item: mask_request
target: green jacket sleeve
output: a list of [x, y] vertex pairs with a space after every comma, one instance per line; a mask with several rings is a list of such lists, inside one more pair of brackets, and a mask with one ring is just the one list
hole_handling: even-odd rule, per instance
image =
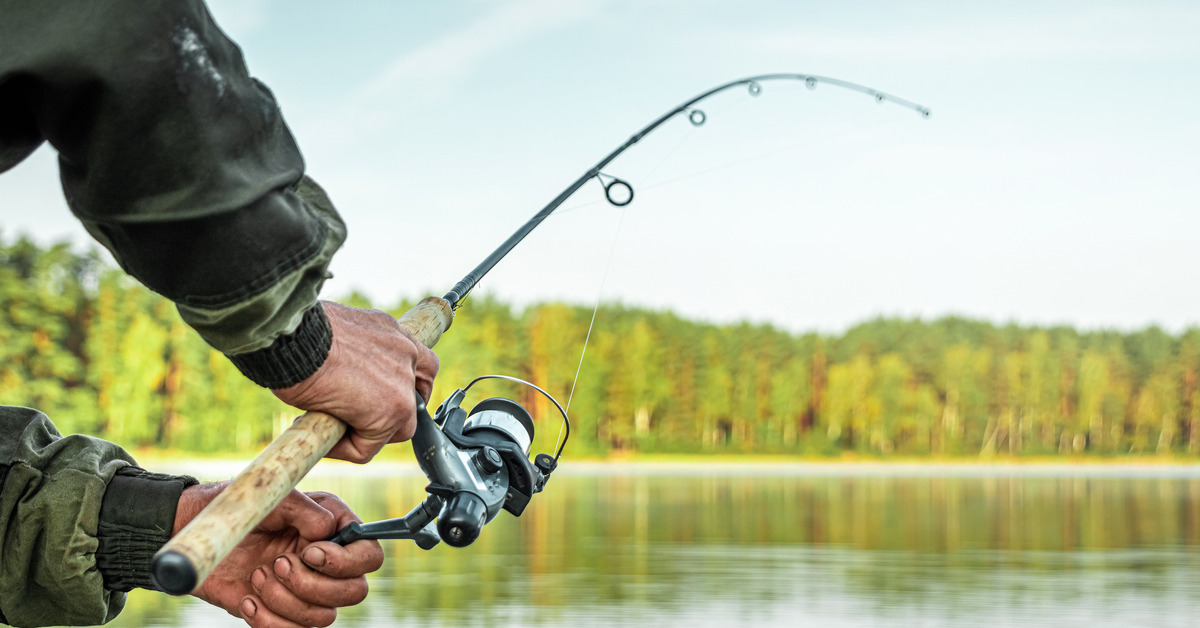
[[125, 592], [135, 586], [150, 588], [149, 564], [152, 554], [170, 537], [179, 495], [195, 479], [147, 473], [135, 466], [132, 457], [112, 443], [81, 435], [62, 437], [43, 414], [32, 409], [0, 406], [0, 622], [16, 626], [87, 625], [106, 623], [123, 609]]
[[330, 339], [328, 323], [316, 301], [331, 257], [346, 237], [344, 225], [323, 191], [304, 175], [304, 162], [270, 91], [248, 73], [240, 49], [218, 29], [201, 0], [58, 0], [51, 2], [0, 0], [0, 172], [16, 163], [44, 140], [58, 151], [62, 185], [71, 210], [129, 273], [176, 304], [183, 318], [254, 381], [277, 389], [299, 382], [317, 369], [327, 355]]

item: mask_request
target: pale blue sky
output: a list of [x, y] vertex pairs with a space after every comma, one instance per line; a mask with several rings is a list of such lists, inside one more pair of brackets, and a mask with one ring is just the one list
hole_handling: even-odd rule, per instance
[[[761, 73], [800, 72], [857, 82], [927, 105], [934, 111], [930, 120], [851, 92], [768, 82], [760, 99], [737, 89], [706, 104], [710, 122], [696, 130], [682, 118], [662, 128], [605, 170], [631, 181], [637, 190], [612, 249], [620, 211], [599, 202], [599, 186], [587, 185], [491, 274], [480, 289], [520, 303], [549, 298], [591, 304], [612, 252], [604, 298], [720, 321], [748, 318], [796, 330], [838, 330], [874, 315], [964, 315], [1000, 321], [1130, 329], [1156, 323], [1174, 330], [1200, 322], [1198, 146], [1200, 142], [1200, 4], [1192, 2], [765, 2], [520, 0], [516, 1], [344, 2], [219, 0], [211, 5], [218, 22], [243, 46], [251, 71], [273, 88], [309, 162], [310, 173], [328, 189], [350, 226], [350, 240], [335, 260], [327, 297], [359, 288], [386, 305], [403, 295], [441, 294], [577, 176], [659, 114], [718, 83]], [[26, 232], [42, 241], [87, 238], [64, 208], [50, 152], [46, 150], [0, 179], [0, 223], [6, 233]]]

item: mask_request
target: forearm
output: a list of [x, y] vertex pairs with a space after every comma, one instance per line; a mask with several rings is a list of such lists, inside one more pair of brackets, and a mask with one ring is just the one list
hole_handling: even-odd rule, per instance
[[[284, 389], [312, 375], [324, 362], [331, 344], [331, 331], [323, 309], [316, 305], [319, 291], [328, 274], [328, 262], [345, 238], [345, 230], [331, 202], [316, 184], [305, 177], [296, 187], [270, 196], [257, 206], [239, 211], [240, 216], [216, 218], [199, 239], [196, 220], [179, 224], [163, 223], [154, 234], [142, 233], [147, 227], [130, 225], [139, 237], [122, 248], [154, 272], [128, 268], [153, 287], [173, 284], [165, 295], [174, 300], [183, 319], [215, 348], [225, 353], [242, 372], [261, 386]], [[174, 260], [169, 267], [156, 266], [157, 259]]]
[[151, 577], [151, 561], [154, 555], [176, 531], [174, 527], [182, 495], [187, 488], [197, 483], [193, 478], [152, 473], [136, 467], [125, 467], [117, 472], [107, 485], [98, 516], [96, 565], [103, 577], [105, 589], [113, 591], [128, 591], [134, 588], [158, 589]]
[[[0, 24], [0, 85], [10, 78], [0, 104], [19, 108], [9, 119], [33, 121], [19, 129], [39, 133], [59, 152], [63, 188], [72, 211], [130, 274], [176, 303], [182, 315], [213, 347], [235, 358], [235, 363], [259, 383], [278, 388], [298, 382], [318, 368], [329, 346], [318, 311], [309, 317], [333, 254], [345, 238], [345, 227], [323, 191], [304, 175], [304, 162], [270, 90], [250, 76], [237, 46], [221, 33], [199, 0], [111, 0], [100, 10], [88, 0], [67, 0], [51, 3], [3, 3], [5, 19]], [[291, 367], [264, 369], [284, 362]]]
[[112, 619], [124, 605], [124, 592], [136, 586], [149, 587], [149, 556], [169, 537], [180, 493], [194, 479], [150, 474], [136, 467], [131, 457], [114, 444], [82, 435], [61, 437], [47, 417], [28, 408], [0, 407], [0, 476], [0, 546], [3, 550], [0, 566], [0, 612], [7, 623], [18, 626], [100, 624]]

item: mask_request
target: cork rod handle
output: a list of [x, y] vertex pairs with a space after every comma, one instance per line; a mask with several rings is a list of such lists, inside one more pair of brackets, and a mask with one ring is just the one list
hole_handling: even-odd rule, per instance
[[[174, 596], [194, 591], [239, 542], [281, 502], [315, 465], [345, 434], [347, 426], [334, 416], [319, 412], [308, 412], [300, 417], [282, 434], [265, 448], [207, 507], [155, 554], [152, 564], [152, 575], [159, 587]], [[428, 297], [404, 314], [398, 321], [401, 328], [431, 349], [451, 324], [453, 315], [450, 304], [441, 298]]]

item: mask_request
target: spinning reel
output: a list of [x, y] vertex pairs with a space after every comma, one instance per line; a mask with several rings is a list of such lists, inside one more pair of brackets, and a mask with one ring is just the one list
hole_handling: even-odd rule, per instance
[[[413, 539], [421, 549], [431, 549], [441, 541], [455, 547], [466, 547], [478, 537], [483, 527], [503, 509], [519, 517], [534, 494], [540, 492], [555, 469], [569, 435], [570, 427], [566, 412], [554, 398], [539, 387], [518, 378], [499, 375], [484, 375], [448, 396], [431, 418], [422, 397], [417, 393], [417, 426], [412, 442], [419, 466], [431, 482], [425, 487], [429, 497], [403, 517], [368, 523], [353, 522], [340, 530], [331, 540], [342, 545], [361, 539]], [[532, 462], [528, 458], [534, 435], [534, 425], [531, 415], [513, 400], [495, 397], [477, 403], [469, 414], [460, 407], [469, 388], [485, 379], [502, 379], [530, 387], [551, 401], [563, 417], [564, 435], [554, 455], [539, 453]]]

